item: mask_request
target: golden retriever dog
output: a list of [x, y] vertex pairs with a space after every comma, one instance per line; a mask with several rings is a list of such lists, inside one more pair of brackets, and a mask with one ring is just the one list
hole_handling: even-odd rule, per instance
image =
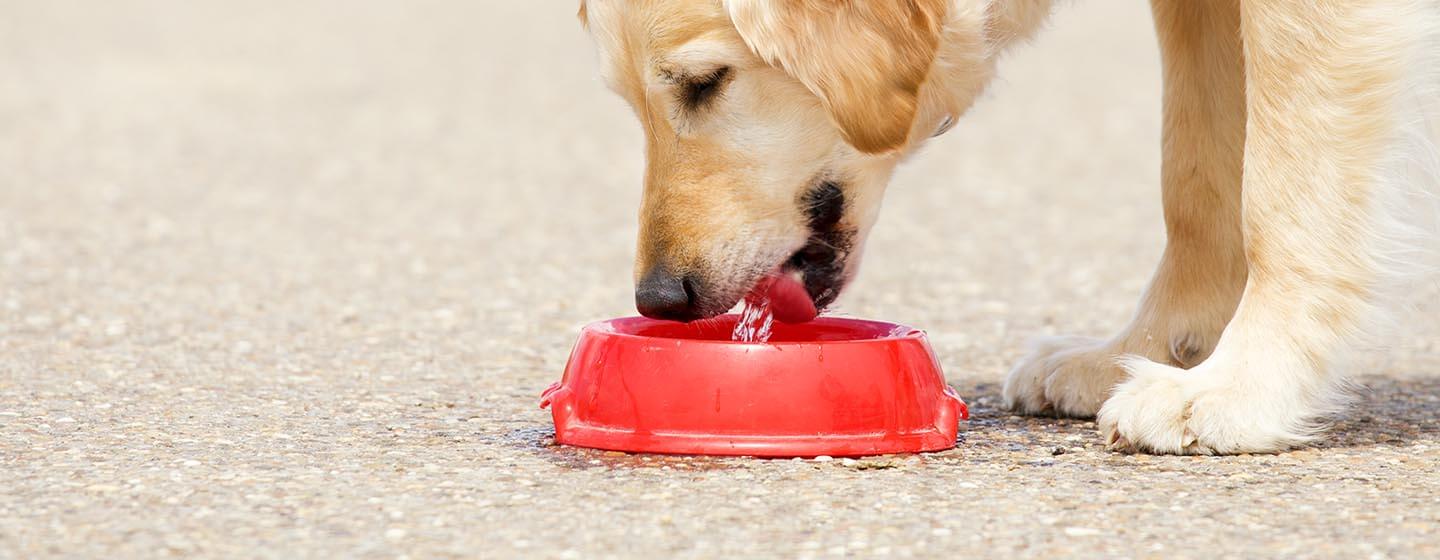
[[[1095, 418], [1112, 449], [1171, 454], [1224, 454], [1279, 451], [1314, 439], [1342, 400], [1347, 359], [1378, 330], [1380, 312], [1430, 234], [1417, 234], [1405, 213], [1419, 207], [1409, 195], [1436, 182], [1432, 119], [1440, 58], [1440, 0], [1152, 0], [1163, 67], [1162, 196], [1168, 241], [1162, 260], [1130, 324], [1110, 339], [1058, 338], [1043, 341], [1010, 372], [1002, 394], [1009, 407], [1027, 413]], [[1047, 0], [584, 0], [579, 16], [597, 44], [602, 80], [630, 104], [645, 130], [647, 162], [636, 266], [637, 308], [647, 316], [689, 321], [724, 313], [768, 277], [797, 283], [819, 309], [831, 303], [854, 274], [891, 172], [908, 153], [954, 124], [989, 83], [1001, 53], [1037, 30], [1053, 7]]]

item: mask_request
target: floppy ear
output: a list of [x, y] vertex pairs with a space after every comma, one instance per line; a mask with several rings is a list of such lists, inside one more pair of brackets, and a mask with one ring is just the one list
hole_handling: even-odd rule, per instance
[[945, 21], [948, 0], [724, 0], [733, 23], [748, 46], [771, 64], [783, 69], [817, 95], [847, 142], [862, 152], [874, 154], [887, 152], [905, 145], [917, 108], [918, 93], [934, 60]]

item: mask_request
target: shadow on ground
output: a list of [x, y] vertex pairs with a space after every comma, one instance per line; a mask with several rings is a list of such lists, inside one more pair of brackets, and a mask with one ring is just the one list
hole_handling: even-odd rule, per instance
[[1316, 444], [1317, 448], [1356, 447], [1374, 445], [1404, 446], [1420, 439], [1440, 439], [1440, 383], [1440, 378], [1397, 379], [1385, 377], [1370, 376], [1357, 379], [1356, 401], [1345, 415], [1335, 422], [1327, 437]]
[[[1397, 378], [1376, 376], [1363, 376], [1355, 380], [1354, 400], [1342, 415], [1334, 421], [1329, 430], [1313, 447], [1323, 449], [1377, 445], [1406, 446], [1417, 440], [1440, 438], [1440, 378]], [[971, 404], [972, 416], [969, 432], [973, 435], [979, 430], [989, 429], [1037, 433], [1038, 437], [1033, 440], [1038, 444], [1055, 435], [1083, 434], [1092, 436], [1096, 427], [1092, 420], [1049, 417], [1031, 417], [1012, 415], [1001, 407], [999, 396], [1001, 387], [996, 383], [981, 383], [958, 387], [963, 394], [976, 396]], [[1009, 446], [1018, 447], [1024, 445], [1010, 441]]]

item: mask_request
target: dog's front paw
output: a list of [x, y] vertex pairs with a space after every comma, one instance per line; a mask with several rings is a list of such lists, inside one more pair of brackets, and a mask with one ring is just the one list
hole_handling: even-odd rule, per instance
[[1123, 378], [1124, 373], [1116, 360], [1120, 353], [1109, 342], [1083, 337], [1052, 337], [1038, 341], [1029, 354], [1014, 367], [1008, 376], [1003, 391], [1003, 396], [1006, 406], [1013, 410], [1029, 414], [1053, 412], [1061, 415], [1075, 417], [1094, 417], [1111, 390]]
[[1131, 378], [1119, 386], [1098, 412], [1098, 427], [1111, 450], [1167, 454], [1225, 454], [1278, 452], [1311, 439], [1317, 430], [1311, 420], [1315, 409], [1298, 387], [1244, 382], [1243, 373], [1287, 377], [1281, 372], [1239, 372], [1231, 369], [1227, 360], [1212, 359], [1188, 371], [1155, 363], [1135, 356], [1121, 361]]

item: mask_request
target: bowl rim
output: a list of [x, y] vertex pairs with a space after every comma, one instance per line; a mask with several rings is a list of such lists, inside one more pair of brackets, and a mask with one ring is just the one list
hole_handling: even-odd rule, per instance
[[[614, 324], [621, 322], [675, 323], [641, 316], [623, 316], [589, 322], [581, 330], [583, 335], [595, 335], [633, 341], [681, 341], [690, 344], [722, 346], [783, 347], [818, 345], [828, 346], [862, 344], [882, 344], [910, 340], [923, 340], [927, 337], [925, 331], [905, 324], [869, 319], [835, 316], [819, 316], [815, 321], [846, 323], [863, 323], [888, 327], [888, 333], [878, 337], [837, 340], [792, 340], [772, 342], [751, 342], [722, 339], [683, 338], [666, 336], [648, 336], [616, 330]], [[728, 313], [716, 317], [734, 316], [736, 314]]]

